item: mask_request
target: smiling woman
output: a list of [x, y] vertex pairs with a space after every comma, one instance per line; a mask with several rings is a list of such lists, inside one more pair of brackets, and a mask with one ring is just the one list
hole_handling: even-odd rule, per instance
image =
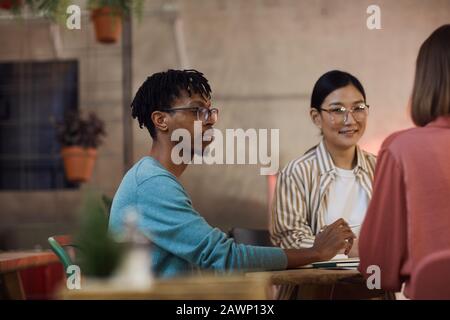
[[368, 106], [365, 101], [366, 99], [365, 92], [360, 82], [353, 75], [339, 71], [332, 71], [323, 75], [317, 82], [314, 88], [311, 103], [311, 117], [315, 125], [321, 129], [327, 149], [331, 154], [336, 166], [346, 169], [350, 169], [354, 166], [355, 156], [355, 146], [364, 133], [368, 114]]
[[[286, 248], [306, 247], [313, 244], [316, 234], [325, 226], [341, 218], [353, 225], [360, 225], [364, 219], [365, 213], [372, 191], [373, 170], [375, 163], [375, 157], [359, 148], [357, 144], [365, 131], [369, 107], [366, 103], [365, 91], [358, 79], [348, 73], [335, 70], [326, 73], [319, 78], [312, 91], [310, 116], [313, 122], [321, 131], [323, 138], [320, 144], [307, 151], [303, 157], [290, 162], [280, 174], [277, 181], [276, 200], [273, 212], [272, 237], [274, 243]], [[353, 256], [358, 256], [357, 242], [351, 247], [350, 243], [345, 252]]]
[[[274, 244], [286, 248], [304, 248], [312, 246], [316, 240], [316, 236], [327, 226], [340, 219], [344, 219], [349, 225], [361, 225], [371, 196], [375, 162], [375, 156], [360, 149], [357, 144], [365, 131], [368, 115], [365, 92], [360, 82], [349, 73], [335, 70], [326, 73], [319, 78], [312, 91], [310, 116], [313, 122], [321, 131], [323, 137], [320, 143], [306, 152], [303, 156], [290, 162], [278, 175], [271, 225], [271, 237]], [[358, 256], [358, 239], [348, 241], [346, 248], [341, 252], [353, 257]], [[292, 286], [281, 289], [279, 298], [297, 298], [291, 295], [295, 292]], [[356, 228], [353, 233], [358, 233]]]

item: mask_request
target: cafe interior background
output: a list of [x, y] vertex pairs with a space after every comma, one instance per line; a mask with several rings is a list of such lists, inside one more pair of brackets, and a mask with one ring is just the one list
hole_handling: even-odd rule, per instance
[[[142, 82], [152, 73], [172, 68], [194, 68], [204, 73], [213, 88], [213, 105], [220, 109], [220, 117], [216, 127], [221, 130], [237, 128], [280, 129], [279, 159], [280, 169], [290, 160], [298, 157], [320, 140], [320, 135], [309, 119], [309, 102], [313, 85], [320, 75], [332, 69], [345, 70], [357, 76], [365, 87], [370, 111], [367, 130], [361, 142], [363, 148], [376, 154], [385, 137], [394, 131], [412, 126], [408, 113], [408, 102], [412, 87], [415, 61], [420, 44], [437, 27], [450, 21], [450, 0], [333, 0], [213, 0], [145, 1], [140, 19], [132, 15], [132, 26], [126, 26], [116, 43], [98, 42], [86, 1], [70, 1], [81, 8], [81, 29], [69, 30], [65, 25], [28, 12], [18, 16], [7, 10], [0, 10], [0, 201], [0, 251], [48, 248], [47, 238], [52, 235], [74, 233], [77, 227], [79, 207], [86, 190], [91, 188], [112, 199], [126, 169], [150, 150], [151, 140], [146, 130], [140, 128], [129, 116], [129, 103]], [[260, 164], [254, 165], [197, 165], [189, 167], [181, 179], [196, 208], [210, 224], [226, 231], [233, 227], [266, 229], [269, 222], [268, 210], [270, 178], [260, 174]], [[64, 112], [75, 108], [87, 113], [92, 111], [104, 122], [106, 134], [100, 146], [91, 178], [87, 182], [76, 184], [68, 182], [65, 175], [54, 125]], [[369, 29], [367, 23], [370, 14], [366, 11], [371, 4], [380, 7], [381, 29]]]

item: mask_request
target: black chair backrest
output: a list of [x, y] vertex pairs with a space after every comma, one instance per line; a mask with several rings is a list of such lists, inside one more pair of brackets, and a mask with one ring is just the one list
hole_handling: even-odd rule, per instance
[[229, 231], [228, 235], [234, 239], [238, 243], [250, 245], [271, 247], [273, 246], [270, 240], [270, 234], [268, 230], [260, 229], [236, 228], [234, 228]]

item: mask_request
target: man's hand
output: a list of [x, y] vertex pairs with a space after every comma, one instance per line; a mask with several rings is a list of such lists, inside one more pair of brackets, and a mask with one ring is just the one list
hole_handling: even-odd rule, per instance
[[345, 220], [341, 218], [336, 221], [332, 224], [324, 228], [320, 233], [316, 235], [314, 243], [313, 248], [318, 253], [319, 261], [324, 261], [329, 260], [335, 256], [341, 249], [345, 249], [344, 253], [347, 254], [350, 252], [353, 244], [353, 241], [356, 237]]

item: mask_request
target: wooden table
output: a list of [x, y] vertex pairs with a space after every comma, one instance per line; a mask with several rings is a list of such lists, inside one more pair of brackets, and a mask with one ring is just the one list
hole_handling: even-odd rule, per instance
[[91, 282], [89, 285], [89, 280], [82, 279], [80, 290], [70, 290], [64, 287], [60, 291], [59, 298], [67, 300], [92, 299], [127, 299], [140, 300], [144, 299], [167, 300], [263, 300], [269, 298], [269, 284], [266, 277], [256, 277], [249, 278], [244, 275], [216, 276], [211, 275], [204, 276], [193, 276], [168, 279], [161, 279], [155, 280], [153, 284], [149, 289], [141, 290], [119, 286], [106, 282]]
[[14, 251], [12, 252], [0, 252], [0, 274], [7, 298], [21, 300], [25, 299], [25, 295], [22, 282], [20, 275], [20, 271], [22, 270], [51, 264], [59, 261], [55, 254], [50, 251]]
[[[371, 290], [367, 289], [366, 282], [358, 270], [328, 269], [311, 268], [309, 269], [292, 269], [280, 271], [262, 272], [256, 272], [246, 273], [247, 277], [266, 277], [272, 285], [280, 285], [286, 288], [290, 286], [290, 290], [296, 286], [302, 289], [301, 293], [295, 298], [317, 299], [394, 299], [393, 293], [386, 292], [382, 290]], [[287, 297], [282, 295], [283, 299]]]
[[247, 277], [267, 277], [272, 284], [277, 285], [298, 285], [302, 284], [325, 285], [333, 284], [344, 279], [358, 279], [362, 282], [362, 277], [358, 270], [321, 269], [315, 268], [309, 269], [292, 269], [279, 271], [263, 272], [255, 272], [247, 273]]
[[[251, 272], [244, 275], [220, 276], [193, 276], [167, 280], [161, 279], [156, 280], [151, 288], [147, 290], [133, 290], [124, 286], [118, 287], [105, 282], [94, 283], [82, 280], [81, 290], [69, 290], [65, 288], [60, 289], [59, 299], [126, 299], [191, 300], [207, 300], [212, 299], [231, 300], [273, 299], [273, 285], [329, 286], [333, 286], [339, 283], [344, 283], [364, 289], [366, 282], [357, 270], [306, 269], [289, 269], [291, 270], [264, 272]], [[379, 291], [371, 293], [374, 297], [383, 296]], [[316, 299], [317, 290], [309, 298]], [[361, 298], [372, 298], [370, 296]]]

